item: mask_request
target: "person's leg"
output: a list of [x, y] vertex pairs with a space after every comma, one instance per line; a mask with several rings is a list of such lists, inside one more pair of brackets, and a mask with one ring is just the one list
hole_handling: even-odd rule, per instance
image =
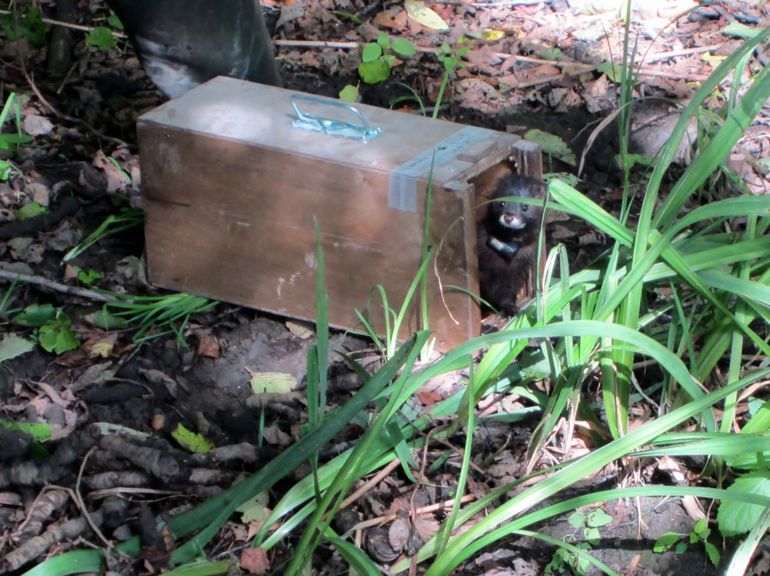
[[108, 0], [111, 7], [121, 20], [128, 35], [135, 47], [145, 69], [152, 80], [164, 93], [173, 98], [214, 76], [223, 75], [267, 84], [280, 85], [280, 78], [262, 13], [258, 0]]

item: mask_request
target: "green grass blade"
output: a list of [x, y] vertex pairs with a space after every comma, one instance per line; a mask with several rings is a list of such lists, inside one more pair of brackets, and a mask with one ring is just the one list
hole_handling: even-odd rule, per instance
[[653, 440], [673, 427], [707, 410], [710, 406], [751, 383], [770, 374], [770, 370], [762, 370], [689, 403], [645, 424], [624, 436], [594, 451], [585, 457], [571, 464], [535, 486], [519, 494], [487, 515], [467, 531], [453, 539], [444, 553], [438, 557], [427, 573], [430, 576], [449, 574], [454, 567], [467, 558], [476, 546], [476, 542], [500, 525], [511, 522], [515, 517], [582, 478], [589, 476], [614, 460], [628, 454], [633, 450]]

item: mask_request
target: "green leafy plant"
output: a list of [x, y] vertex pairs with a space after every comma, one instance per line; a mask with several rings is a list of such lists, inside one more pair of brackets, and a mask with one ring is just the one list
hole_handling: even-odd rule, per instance
[[375, 42], [363, 45], [361, 52], [361, 63], [358, 68], [359, 75], [366, 84], [374, 84], [385, 81], [390, 77], [392, 68], [398, 57], [407, 58], [414, 56], [416, 52], [414, 45], [408, 40], [404, 38], [398, 38], [392, 41], [386, 34], [381, 33]]
[[14, 324], [21, 326], [37, 328], [38, 343], [45, 350], [59, 355], [79, 347], [79, 341], [71, 329], [71, 321], [61, 308], [56, 308], [49, 304], [34, 304], [28, 306], [11, 319]]
[[95, 27], [90, 30], [86, 36], [85, 41], [87, 46], [102, 51], [107, 51], [113, 48], [117, 45], [117, 39], [113, 34], [111, 29], [106, 27]]
[[[361, 63], [358, 67], [359, 76], [365, 84], [375, 84], [383, 82], [390, 78], [393, 67], [399, 58], [410, 58], [416, 54], [416, 48], [410, 41], [404, 38], [391, 39], [387, 34], [381, 33], [375, 42], [368, 43], [361, 45]], [[356, 101], [358, 97], [358, 87], [347, 84], [340, 92], [339, 97], [346, 101]]]
[[16, 216], [17, 220], [22, 221], [46, 214], [50, 211], [47, 208], [33, 201], [26, 204], [16, 211]]
[[0, 160], [0, 181], [5, 182], [10, 178], [12, 171], [14, 167], [13, 163], [7, 160]]
[[42, 47], [45, 43], [47, 32], [47, 28], [42, 19], [40, 12], [35, 6], [28, 5], [21, 8], [18, 12], [18, 19], [12, 14], [0, 15], [0, 25], [9, 40], [14, 41], [19, 38], [23, 38], [27, 40], [35, 47]]
[[76, 265], [72, 267], [76, 273], [78, 281], [84, 285], [89, 286], [94, 284], [103, 278], [103, 274], [93, 269], [85, 270], [80, 267]]
[[453, 47], [444, 42], [436, 54], [444, 69], [437, 99], [437, 103], [434, 109], [433, 118], [437, 118], [440, 107], [440, 103], [443, 101], [444, 93], [455, 73], [458, 68], [464, 68], [466, 64], [462, 61], [462, 57], [470, 50], [470, 46], [464, 46], [459, 41], [457, 46]]
[[700, 543], [704, 545], [708, 558], [714, 566], [718, 566], [720, 562], [721, 558], [720, 552], [716, 546], [708, 541], [711, 531], [708, 525], [708, 518], [704, 517], [696, 522], [689, 534], [682, 534], [674, 532], [667, 532], [657, 539], [652, 550], [657, 553], [662, 553], [672, 549], [678, 554], [683, 554], [689, 545]]
[[107, 23], [113, 28], [121, 31], [125, 29], [122, 23], [119, 18], [113, 10], [109, 10], [109, 15], [107, 19]]
[[[568, 571], [578, 575], [582, 575], [587, 573], [591, 565], [584, 555], [579, 554], [567, 548], [562, 546], [555, 551], [551, 560], [546, 566], [544, 570], [545, 574], [563, 573]], [[590, 548], [589, 544], [584, 542], [573, 545], [576, 548], [587, 553]]]
[[[603, 527], [612, 522], [612, 518], [601, 507], [587, 512], [576, 511], [568, 517], [568, 523], [581, 534], [584, 540], [573, 545], [577, 548], [588, 553], [592, 546], [599, 543], [600, 535], [599, 528]], [[591, 564], [585, 554], [576, 553], [566, 547], [559, 547], [555, 552], [553, 557], [545, 569], [545, 574], [562, 573], [568, 569], [577, 574], [585, 574], [589, 569]]]

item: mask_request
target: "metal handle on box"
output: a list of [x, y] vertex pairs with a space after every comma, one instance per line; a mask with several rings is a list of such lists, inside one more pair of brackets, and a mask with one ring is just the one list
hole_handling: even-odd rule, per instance
[[[381, 133], [381, 129], [377, 127], [371, 127], [360, 111], [354, 106], [348, 103], [320, 98], [310, 95], [300, 95], [296, 94], [289, 97], [297, 118], [292, 125], [296, 128], [327, 134], [340, 136], [358, 141], [365, 142]], [[322, 106], [327, 106], [333, 108], [339, 108], [351, 113], [355, 116], [358, 123], [317, 116], [301, 109], [298, 100]]]

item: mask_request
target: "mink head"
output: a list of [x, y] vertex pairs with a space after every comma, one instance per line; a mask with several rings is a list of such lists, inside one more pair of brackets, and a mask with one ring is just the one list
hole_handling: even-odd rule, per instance
[[[490, 221], [503, 228], [513, 231], [521, 231], [526, 228], [537, 227], [540, 221], [542, 208], [538, 206], [518, 202], [514, 200], [500, 200], [492, 203], [490, 207]], [[502, 178], [498, 184], [493, 197], [494, 199], [511, 196], [526, 198], [543, 198], [544, 186], [542, 182], [534, 178], [511, 174]]]

